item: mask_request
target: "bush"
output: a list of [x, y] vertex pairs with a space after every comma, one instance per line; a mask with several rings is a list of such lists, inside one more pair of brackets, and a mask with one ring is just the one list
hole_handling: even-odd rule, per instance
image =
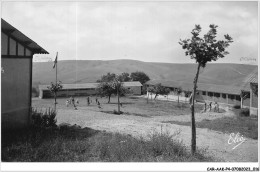
[[81, 162], [153, 162], [183, 162], [206, 161], [210, 162], [215, 161], [206, 150], [198, 149], [195, 155], [191, 155], [189, 149], [180, 141], [174, 138], [178, 133], [171, 135], [168, 133], [152, 133], [146, 138], [140, 138], [138, 139], [130, 135], [126, 135], [115, 133], [100, 132], [89, 128], [83, 128], [63, 123], [68, 129], [46, 130], [40, 130], [45, 132], [36, 132], [33, 130], [21, 131], [21, 130], [11, 133], [5, 133], [6, 137], [12, 139], [12, 142], [5, 137], [4, 142], [4, 147], [2, 146], [2, 162], [9, 162], [13, 161], [20, 162]]
[[45, 112], [40, 111], [40, 113], [37, 109], [33, 108], [32, 107], [31, 114], [32, 122], [32, 126], [36, 128], [45, 128], [54, 127], [58, 126], [56, 124], [57, 122], [56, 117], [56, 113], [54, 109], [49, 108], [45, 110]]
[[248, 108], [244, 108], [240, 110], [239, 115], [240, 116], [246, 116], [246, 117], [250, 115], [250, 112]]
[[39, 89], [35, 87], [32, 87], [32, 97], [38, 97], [39, 95]]
[[102, 135], [98, 135], [91, 140], [92, 143], [89, 145], [94, 145], [93, 151], [99, 159], [98, 161], [115, 162], [169, 162], [179, 162], [202, 161], [214, 161], [213, 158], [208, 156], [207, 152], [203, 152], [199, 148], [197, 152], [193, 157], [190, 153], [188, 149], [182, 142], [177, 140], [172, 137], [174, 136], [167, 133], [153, 133], [149, 135], [147, 139], [141, 138], [137, 139], [131, 136], [127, 135], [123, 135], [118, 133], [114, 134], [108, 133], [103, 133]]
[[236, 109], [240, 109], [242, 107], [239, 105], [234, 105], [233, 108]]

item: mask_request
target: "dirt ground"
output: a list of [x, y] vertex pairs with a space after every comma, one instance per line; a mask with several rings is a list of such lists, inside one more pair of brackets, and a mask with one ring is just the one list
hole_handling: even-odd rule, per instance
[[[172, 103], [151, 102], [146, 105], [146, 100], [141, 98], [128, 100], [123, 98], [121, 110], [126, 113], [119, 115], [109, 113], [117, 109], [116, 101], [111, 100], [111, 104], [106, 103], [107, 99], [99, 99], [102, 108], [98, 108], [98, 107], [93, 96], [91, 105], [87, 107], [86, 98], [79, 98], [79, 104], [76, 111], [72, 106], [66, 107], [65, 103], [66, 99], [59, 99], [57, 109], [58, 109], [57, 120], [58, 124], [63, 123], [76, 124], [82, 127], [89, 127], [98, 130], [104, 130], [110, 132], [117, 132], [125, 134], [129, 134], [135, 137], [147, 137], [148, 134], [154, 132], [168, 132], [172, 134], [180, 133], [175, 136], [175, 138], [183, 141], [183, 142], [189, 149], [191, 138], [191, 128], [188, 126], [164, 123], [166, 121], [190, 121], [190, 114], [187, 108], [178, 107], [177, 111], [175, 107], [168, 108]], [[231, 149], [239, 143], [228, 144], [230, 134], [215, 131], [204, 128], [197, 128], [196, 131], [197, 143], [197, 147], [201, 149], [207, 149], [208, 153], [219, 161], [230, 162], [258, 162], [258, 141], [249, 138], [245, 138], [245, 141], [234, 149]], [[233, 112], [229, 110], [223, 113], [208, 112], [204, 113], [200, 113], [199, 107], [196, 116], [196, 121], [202, 121], [203, 119], [212, 120], [217, 118], [221, 118], [225, 116], [234, 116]], [[49, 99], [33, 99], [33, 107], [49, 107], [53, 100]], [[160, 107], [165, 105], [165, 108]]]

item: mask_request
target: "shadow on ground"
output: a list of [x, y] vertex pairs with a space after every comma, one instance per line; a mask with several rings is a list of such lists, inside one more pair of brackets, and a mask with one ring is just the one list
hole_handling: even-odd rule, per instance
[[58, 126], [59, 127], [53, 128], [36, 128], [32, 127], [24, 129], [14, 130], [2, 130], [1, 137], [1, 143], [2, 149], [6, 147], [10, 146], [14, 144], [21, 144], [25, 143], [26, 144], [30, 144], [34, 146], [36, 146], [42, 143], [42, 142], [56, 138], [59, 138], [73, 140], [79, 139], [78, 140], [87, 138], [91, 137], [100, 132], [99, 130], [95, 130], [87, 127], [83, 128], [75, 124], [76, 125], [71, 125], [67, 123], [63, 123]]
[[112, 111], [99, 111], [101, 112], [109, 114], [120, 115], [130, 115], [143, 117], [147, 118], [151, 118], [153, 117], [145, 114], [136, 113], [124, 112], [120, 111], [120, 114], [118, 114], [116, 110]]
[[[249, 117], [240, 117], [236, 116], [238, 117], [228, 117], [218, 118], [213, 120], [205, 119], [199, 122], [196, 122], [196, 127], [199, 128], [207, 128], [211, 130], [218, 131], [225, 133], [236, 133], [238, 132], [242, 134], [243, 136], [254, 139], [258, 139], [258, 121], [253, 118]], [[191, 122], [171, 121], [165, 121], [162, 123], [167, 123], [180, 125], [191, 126]]]

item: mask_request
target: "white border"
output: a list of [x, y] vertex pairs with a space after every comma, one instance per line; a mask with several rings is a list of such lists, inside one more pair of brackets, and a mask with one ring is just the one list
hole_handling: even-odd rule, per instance
[[207, 171], [207, 167], [222, 168], [230, 167], [228, 168], [237, 167], [250, 167], [252, 171], [253, 167], [259, 167], [259, 163], [192, 163], [194, 162], [188, 163], [181, 163], [183, 162], [175, 163], [170, 163], [172, 162], [166, 163], [102, 163], [1, 163], [1, 171], [28, 171], [26, 172], [43, 170], [46, 171], [111, 171], [115, 172], [120, 171], [151, 171], [149, 172], [158, 171]]
[[[233, 162], [217, 163], [219, 162], [213, 163], [194, 162], [186, 163], [181, 162], [175, 163], [176, 162], [163, 163], [102, 163], [104, 162], [97, 163], [93, 163], [89, 162], [85, 163], [76, 162], [72, 163], [61, 163], [63, 162], [55, 163], [14, 163], [10, 162], [6, 163], [1, 161], [0, 168], [1, 171], [24, 171], [28, 172], [33, 171], [116, 171], [160, 171], [207, 171], [207, 167], [221, 168], [230, 167], [228, 168], [237, 167], [251, 167], [251, 171], [253, 167], [259, 167], [259, 146], [258, 148], [258, 162], [252, 163], [243, 163]], [[119, 1], [117, 0], [79, 0], [78, 2], [87, 1], [85, 2], [94, 1], [105, 1], [103, 2], [112, 1]], [[25, 0], [1, 0], [0, 9], [2, 6], [2, 2], [7, 1], [27, 1]], [[260, 5], [259, 0], [257, 0], [258, 4], [258, 18], [260, 21], [259, 13]], [[68, 2], [68, 0], [54, 0], [52, 1], [64, 2]], [[258, 46], [259, 44], [259, 21], [258, 23]], [[136, 1], [155, 1], [153, 0], [133, 0]], [[204, 0], [188, 0], [191, 1], [206, 1]], [[44, 0], [29, 0], [38, 2]], [[242, 0], [228, 0], [231, 1], [244, 1]], [[259, 59], [259, 47], [258, 49], [258, 57]], [[131, 1], [129, 0], [119, 0], [122, 1]], [[166, 1], [164, 0], [155, 0], [158, 1]], [[258, 67], [260, 63], [258, 59]], [[260, 135], [258, 131], [258, 139]], [[165, 0], [168, 1], [175, 1], [173, 0]], [[258, 100], [258, 107], [260, 103]], [[52, 0], [46, 0], [50, 2]], [[214, 1], [212, 0], [206, 0], [209, 1]]]

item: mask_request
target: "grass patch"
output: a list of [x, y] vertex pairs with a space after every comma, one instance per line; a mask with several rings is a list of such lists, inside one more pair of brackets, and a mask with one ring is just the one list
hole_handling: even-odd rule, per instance
[[[237, 117], [225, 117], [212, 120], [207, 120], [205, 119], [200, 122], [196, 122], [196, 127], [199, 128], [207, 128], [211, 130], [219, 131], [225, 133], [236, 133], [238, 132], [244, 136], [250, 138], [254, 139], [258, 139], [258, 122], [255, 118], [249, 117], [235, 116]], [[170, 121], [169, 121], [165, 121], [164, 123], [168, 123], [180, 125], [191, 126], [191, 122]]]
[[174, 137], [168, 134], [154, 133], [149, 135], [148, 139], [137, 139], [129, 135], [116, 134], [96, 131], [89, 128], [83, 128], [72, 126], [64, 126], [54, 130], [42, 130], [41, 132], [37, 132], [30, 130], [2, 132], [2, 161], [7, 162], [159, 162], [183, 162], [206, 161], [215, 161], [212, 157], [206, 156], [207, 152], [204, 150], [198, 150], [194, 156], [191, 156], [186, 146], [184, 146], [182, 142], [175, 140]]
[[[141, 102], [141, 99], [137, 106], [141, 109], [144, 110], [150, 111], [151, 116], [158, 116], [158, 114], [160, 114], [165, 113], [162, 115], [167, 114], [172, 114], [176, 115], [185, 114], [189, 114], [190, 112], [190, 106], [188, 103], [168, 101], [162, 100], [149, 100], [149, 102], [148, 104], [144, 98]], [[201, 112], [203, 109], [203, 105], [201, 104], [195, 104], [195, 112]]]

